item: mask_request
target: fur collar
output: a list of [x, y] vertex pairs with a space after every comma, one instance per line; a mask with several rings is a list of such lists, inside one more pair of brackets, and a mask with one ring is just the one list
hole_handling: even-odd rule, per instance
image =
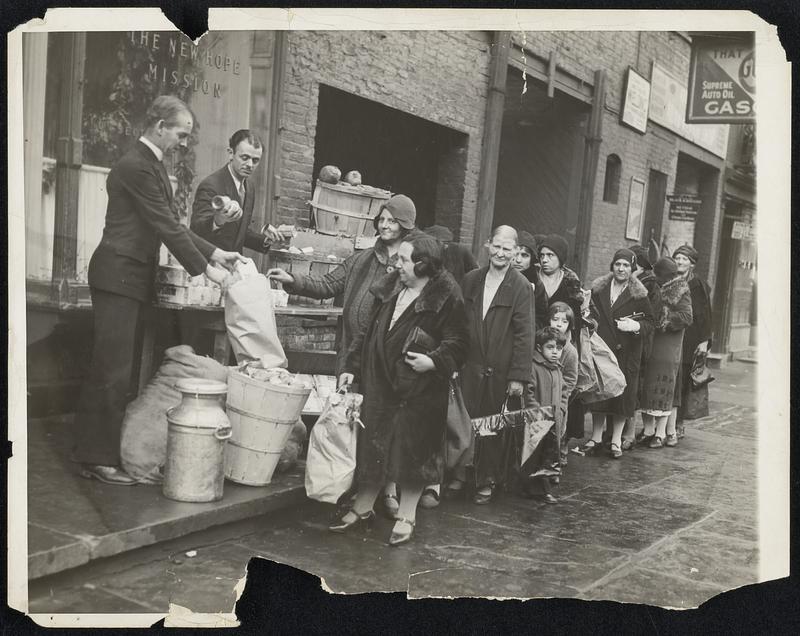
[[[646, 287], [635, 277], [631, 277], [629, 280], [628, 287], [632, 298], [637, 299], [647, 298], [648, 294]], [[592, 292], [599, 295], [600, 293], [609, 288], [613, 279], [613, 273], [610, 272], [597, 278], [593, 281], [591, 286]]]
[[[415, 312], [431, 311], [435, 313], [440, 311], [448, 299], [452, 296], [460, 297], [460, 292], [457, 284], [451, 274], [444, 269], [440, 274], [429, 280], [415, 301]], [[404, 288], [399, 279], [399, 273], [395, 271], [384, 276], [370, 288], [371, 293], [383, 303], [391, 301]]]
[[678, 276], [666, 282], [660, 287], [662, 300], [668, 305], [672, 307], [676, 306], [684, 295], [690, 294], [689, 286], [685, 278], [681, 276]]

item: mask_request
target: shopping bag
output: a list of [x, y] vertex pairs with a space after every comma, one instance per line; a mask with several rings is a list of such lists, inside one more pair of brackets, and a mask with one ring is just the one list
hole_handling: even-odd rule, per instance
[[698, 388], [693, 388], [690, 382], [690, 390], [682, 396], [682, 415], [685, 420], [693, 420], [709, 416], [709, 404], [708, 383], [704, 384]]
[[575, 390], [579, 393], [588, 392], [597, 388], [597, 375], [592, 355], [589, 330], [587, 327], [581, 327], [579, 334], [580, 339], [578, 373]]
[[472, 422], [465, 405], [460, 385], [457, 379], [451, 378], [449, 385], [449, 395], [444, 445], [444, 456], [447, 469], [453, 469], [458, 465], [465, 453], [470, 448], [472, 433]]
[[715, 380], [715, 376], [712, 376], [707, 366], [707, 352], [701, 351], [695, 351], [690, 373], [691, 381], [691, 385], [693, 389], [698, 389], [706, 385]]
[[252, 360], [260, 359], [264, 368], [283, 367], [287, 366], [287, 359], [278, 336], [270, 286], [266, 277], [262, 274], [242, 278], [228, 287], [225, 303], [225, 322], [229, 338], [237, 363]]
[[[553, 461], [558, 459], [558, 446], [556, 442], [555, 425], [552, 406], [542, 407], [537, 405], [514, 412], [513, 419], [503, 430], [502, 477], [506, 490], [512, 491], [519, 487], [523, 479], [531, 476], [536, 470], [545, 466], [549, 468]], [[557, 470], [548, 474], [558, 474]]]
[[527, 460], [532, 456], [548, 432], [555, 427], [555, 422], [553, 418], [553, 406], [526, 409], [523, 419], [523, 435], [520, 464], [524, 465]]
[[364, 397], [357, 393], [339, 391], [329, 396], [321, 414], [312, 428], [306, 462], [305, 487], [307, 496], [318, 501], [335, 504], [339, 499], [352, 485], [355, 471], [358, 429], [363, 426], [360, 417], [360, 408]]
[[627, 384], [624, 374], [618, 365], [616, 357], [602, 338], [596, 332], [591, 335], [589, 342], [597, 379], [597, 388], [589, 390], [581, 394], [582, 401], [587, 404], [602, 401], [616, 397], [623, 393]]

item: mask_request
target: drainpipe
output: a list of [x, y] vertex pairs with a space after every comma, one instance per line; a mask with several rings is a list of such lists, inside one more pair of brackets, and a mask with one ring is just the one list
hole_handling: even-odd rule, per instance
[[280, 186], [282, 115], [285, 75], [285, 70], [288, 44], [286, 31], [275, 31], [275, 37], [273, 55], [273, 72], [270, 109], [267, 159], [268, 163], [267, 170], [265, 222], [277, 225], [277, 203], [281, 194]]
[[506, 83], [511, 35], [511, 31], [495, 31], [492, 37], [490, 69], [481, 158], [481, 167], [478, 186], [478, 202], [474, 227], [473, 250], [474, 254], [480, 254], [480, 249], [492, 230], [500, 141], [505, 99]]
[[50, 36], [57, 38], [57, 55], [55, 63], [59, 64], [61, 77], [59, 95], [56, 153], [56, 181], [52, 279], [55, 294], [76, 278], [77, 255], [78, 203], [80, 172], [82, 161], [82, 122], [84, 69], [86, 50], [86, 33], [58, 33]]
[[597, 70], [594, 75], [593, 100], [584, 150], [583, 167], [581, 179], [578, 218], [574, 254], [577, 261], [577, 272], [581, 280], [585, 282], [588, 272], [588, 255], [593, 211], [594, 193], [599, 156], [600, 145], [602, 141], [602, 120], [605, 101], [605, 71]]

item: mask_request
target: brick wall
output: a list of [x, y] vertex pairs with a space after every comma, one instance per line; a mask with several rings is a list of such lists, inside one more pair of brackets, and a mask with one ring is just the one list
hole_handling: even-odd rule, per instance
[[[608, 271], [609, 262], [616, 248], [634, 243], [624, 237], [631, 177], [637, 177], [647, 182], [650, 170], [657, 170], [667, 175], [667, 193], [674, 192], [678, 153], [683, 142], [672, 132], [649, 121], [646, 135], [618, 123], [627, 70], [630, 66], [644, 77], [649, 79], [653, 61], [676, 77], [688, 78], [690, 43], [675, 32], [528, 32], [525, 39], [527, 49], [539, 57], [547, 58], [552, 50], [556, 52], [558, 65], [569, 73], [591, 83], [595, 69], [606, 70], [606, 93], [600, 154], [595, 184], [594, 200], [586, 278], [591, 279]], [[606, 157], [612, 152], [622, 159], [619, 199], [616, 204], [603, 202]], [[715, 223], [693, 238], [707, 261], [716, 256]], [[671, 228], [679, 231], [681, 240], [695, 235], [694, 222]], [[666, 229], [668, 208], [665, 203], [662, 220]], [[514, 42], [522, 43], [522, 34], [515, 34]], [[699, 150], [711, 163], [718, 160]], [[713, 262], [708, 272], [713, 279], [714, 269]], [[718, 212], [719, 200], [717, 196], [714, 209]]]
[[[461, 162], [464, 168], [463, 183], [454, 191], [447, 174], [440, 185], [444, 190], [437, 194], [437, 219], [450, 224], [463, 242], [471, 242], [477, 199], [477, 187], [490, 54], [489, 33], [428, 31], [406, 32], [380, 31], [347, 31], [327, 32], [293, 31], [288, 36], [287, 68], [281, 141], [282, 163], [278, 221], [306, 225], [313, 181], [314, 145], [320, 84], [326, 84], [469, 135]], [[453, 210], [454, 200], [460, 201], [459, 209]]]
[[282, 315], [277, 315], [276, 320], [279, 339], [285, 350], [293, 350], [335, 351], [336, 329], [336, 321], [322, 321], [306, 318]]

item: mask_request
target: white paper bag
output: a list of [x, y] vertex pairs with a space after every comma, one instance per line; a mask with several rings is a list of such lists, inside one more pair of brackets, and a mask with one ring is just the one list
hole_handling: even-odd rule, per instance
[[227, 289], [225, 307], [225, 321], [230, 342], [237, 362], [260, 359], [266, 368], [287, 366], [287, 359], [277, 333], [277, 329], [269, 282], [263, 274], [241, 278]]
[[338, 499], [352, 486], [356, 465], [356, 454], [358, 430], [361, 425], [360, 416], [360, 405], [364, 397], [356, 393], [336, 393], [329, 397], [322, 413], [313, 427], [311, 432], [306, 462], [305, 485], [307, 497], [326, 503], [337, 503]]

